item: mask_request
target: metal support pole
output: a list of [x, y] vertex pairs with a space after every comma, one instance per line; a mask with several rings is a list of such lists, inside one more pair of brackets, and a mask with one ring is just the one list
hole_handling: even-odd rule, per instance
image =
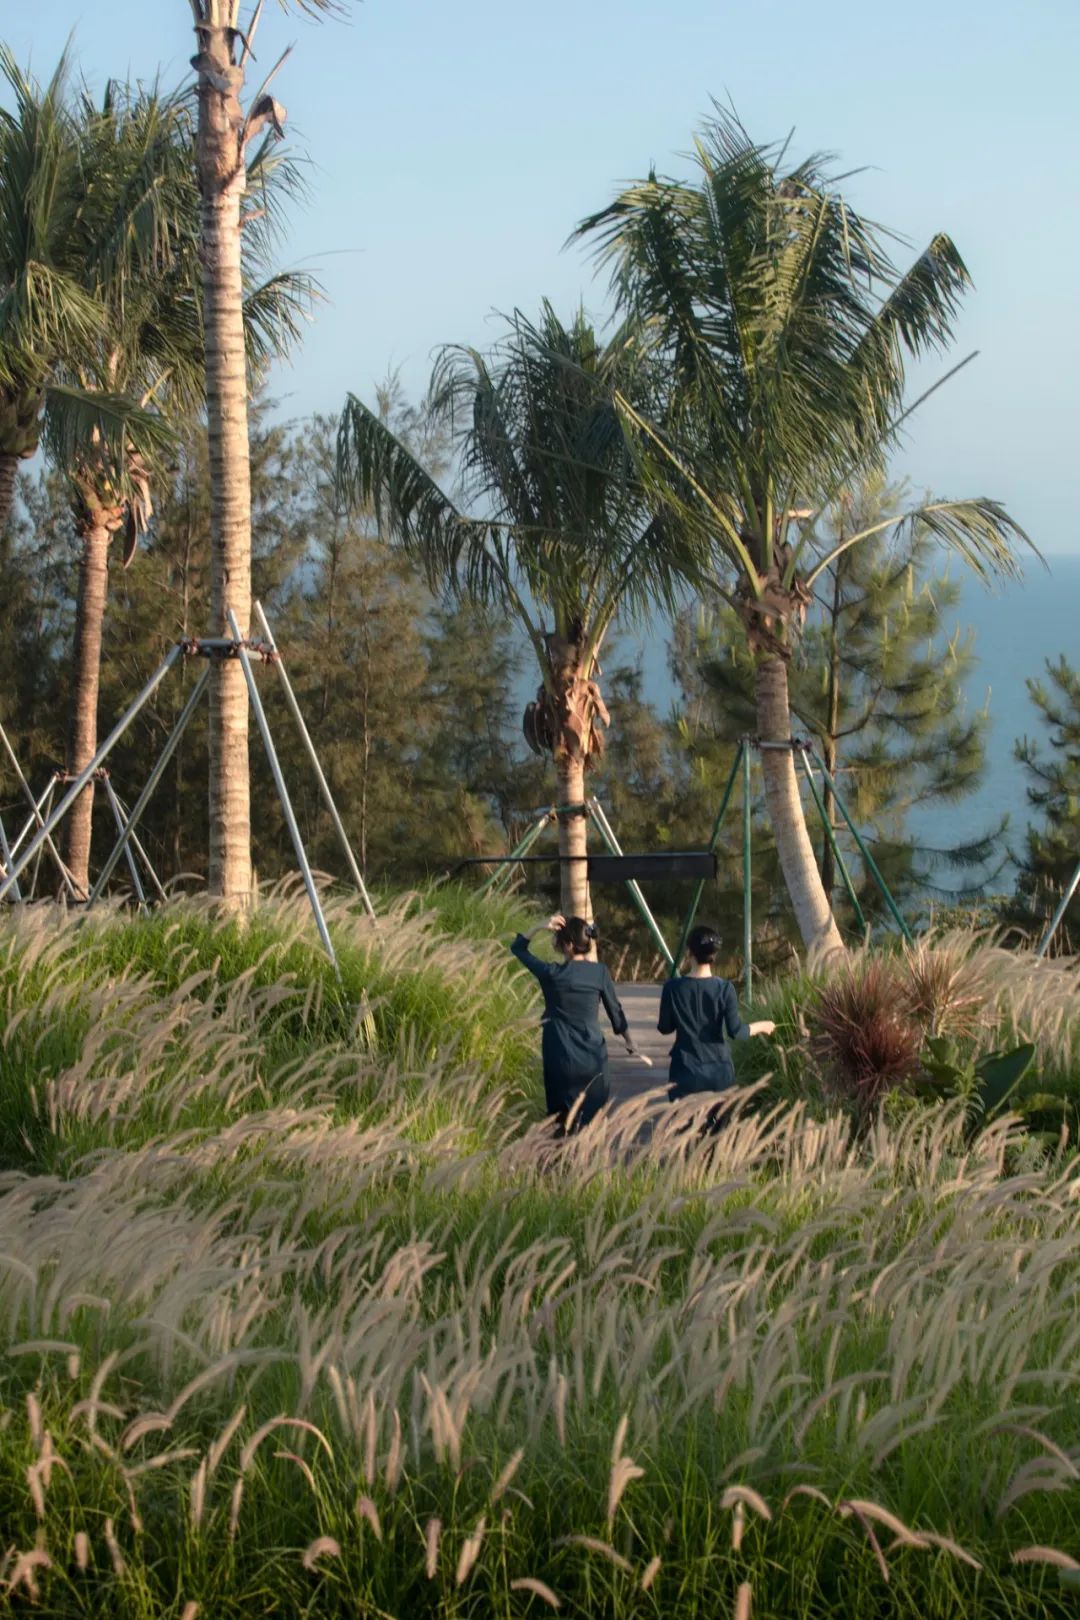
[[822, 760], [814, 754], [814, 763], [821, 772], [823, 780], [832, 791], [835, 802], [855, 840], [861, 855], [905, 941], [909, 944], [913, 943], [913, 937], [889, 890], [887, 885], [873, 857], [848, 813], [834, 781]]
[[10, 846], [12, 858], [17, 854], [31, 829], [36, 825], [40, 825], [44, 805], [51, 796], [55, 783], [55, 777], [52, 776], [36, 802], [32, 801], [31, 813], [23, 824], [18, 834]]
[[1080, 865], [1078, 865], [1064, 893], [1048, 927], [1035, 953], [1037, 959], [1043, 959], [1053, 938], [1062, 922], [1068, 907], [1080, 885]]
[[211, 665], [207, 664], [203, 667], [131, 813], [127, 818], [125, 828], [102, 868], [90, 894], [87, 909], [91, 908], [100, 897], [116, 865], [125, 851], [128, 840], [134, 835], [134, 829], [176, 749], [200, 697], [210, 678]]
[[745, 1001], [749, 1004], [752, 992], [752, 896], [751, 891], [752, 869], [752, 845], [751, 748], [744, 745], [743, 754], [743, 873], [744, 908], [744, 989]]
[[238, 655], [244, 675], [252, 708], [261, 734], [269, 765], [279, 796], [320, 938], [340, 981], [340, 970], [298, 826], [295, 817], [248, 654], [232, 609], [227, 611], [227, 621], [237, 644]]
[[[641, 914], [669, 969], [674, 966], [674, 960], [667, 944], [636, 880], [631, 879], [626, 882], [626, 887], [635, 901]], [[603, 839], [612, 854], [622, 856], [623, 852], [598, 799], [594, 795], [588, 802], [587, 808], [591, 812]]]
[[[287, 704], [296, 723], [309, 758], [325, 805], [336, 831], [348, 866], [365, 909], [372, 920], [376, 918], [375, 911], [329, 786], [288, 676], [279, 653], [276, 662]], [[276, 642], [260, 602], [255, 601], [254, 608], [265, 637], [274, 653], [278, 651]]]
[[[124, 851], [132, 883], [138, 902], [140, 910], [146, 910], [146, 899], [129, 838], [125, 840]], [[109, 777], [105, 775], [103, 779], [108, 799], [120, 837], [124, 840], [125, 828], [124, 819]]]
[[[530, 827], [519, 842], [510, 852], [511, 857], [524, 857], [535, 842], [544, 828], [553, 818], [553, 811], [548, 811]], [[477, 892], [481, 895], [492, 892], [501, 887], [504, 877], [508, 878], [515, 868], [509, 863], [503, 863], [481, 885]]]
[[[78, 893], [67, 867], [61, 858], [51, 838], [52, 824], [47, 827], [4, 728], [0, 724], [0, 743], [4, 747], [23, 793], [31, 807], [32, 815], [40, 831], [24, 858], [13, 857], [15, 864], [15, 876], [20, 875], [31, 854], [44, 842], [56, 864], [59, 873], [73, 900], [80, 901], [82, 896]], [[0, 885], [0, 899], [7, 893], [6, 885]]]
[[[708, 852], [714, 854], [724, 819], [737, 777], [746, 745], [745, 741], [740, 741], [725, 788], [709, 841]], [[693, 925], [705, 886], [705, 879], [701, 879], [697, 884], [681, 933], [669, 976], [674, 978], [686, 952], [688, 938]]]
[[160, 684], [180, 655], [181, 647], [178, 643], [172, 649], [100, 746], [92, 759], [80, 772], [21, 857], [16, 862], [13, 871], [0, 886], [0, 900], [5, 896], [14, 879], [19, 875], [42, 844], [49, 840], [53, 831], [120, 738]]
[[[55, 774], [50, 780], [38, 804], [38, 812], [44, 810], [45, 815], [50, 814], [57, 780]], [[36, 893], [39, 873], [43, 850], [39, 847], [30, 876], [28, 887], [28, 896], [33, 897]], [[31, 817], [27, 825], [27, 831], [34, 822]]]
[[[12, 856], [3, 822], [2, 816], [0, 816], [0, 857], [5, 875], [10, 871], [12, 863]], [[17, 902], [22, 902], [22, 895], [17, 880], [13, 886], [12, 891], [13, 899]]]
[[821, 820], [824, 831], [836, 861], [850, 902], [853, 908], [859, 929], [865, 936], [867, 929], [866, 921], [859, 902], [848, 870], [840, 850], [822, 799], [817, 789], [805, 748], [800, 748], [798, 752], [809, 787]]
[[[130, 835], [131, 846], [137, 856], [141, 861], [146, 874], [156, 891], [159, 900], [163, 901], [167, 900], [166, 892], [157, 875], [149, 856], [136, 834], [132, 831]], [[129, 812], [124, 802], [114, 791], [114, 795], [125, 819], [129, 819]]]

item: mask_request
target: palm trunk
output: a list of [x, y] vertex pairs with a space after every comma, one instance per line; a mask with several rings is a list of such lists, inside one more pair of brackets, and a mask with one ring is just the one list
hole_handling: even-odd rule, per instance
[[[780, 862], [802, 940], [809, 950], [844, 950], [826, 895], [806, 826], [797, 783], [794, 758], [790, 749], [762, 748], [761, 758], [766, 804]], [[791, 735], [787, 666], [782, 657], [765, 655], [757, 663], [755, 682], [759, 736], [762, 742], [787, 742]]]
[[[239, 98], [244, 71], [233, 64], [230, 31], [204, 24], [199, 30], [200, 54], [192, 60], [198, 74], [199, 107], [197, 161], [202, 204], [201, 223], [206, 381], [210, 482], [212, 567], [211, 598], [212, 633], [229, 635], [225, 612], [231, 609], [244, 636], [248, 631], [251, 591], [251, 530], [250, 469], [242, 284], [240, 207], [246, 181], [241, 134], [244, 119]], [[210, 686], [209, 890], [234, 910], [249, 904], [252, 886], [248, 741], [248, 701], [243, 672], [236, 659], [217, 663]]]
[[[103, 627], [107, 596], [108, 556], [111, 534], [100, 510], [89, 515], [81, 525], [82, 550], [79, 574], [74, 643], [74, 660], [67, 765], [68, 773], [77, 774], [92, 760], [97, 748], [97, 719]], [[67, 816], [65, 857], [76, 888], [82, 897], [88, 897], [94, 789], [90, 782], [77, 799]]]
[[[827, 704], [827, 734], [824, 740], [824, 758], [830, 777], [835, 780], [838, 748], [837, 737], [839, 726], [840, 682], [838, 625], [840, 612], [840, 577], [842, 560], [833, 568], [833, 595], [830, 624], [829, 661]], [[824, 829], [821, 867], [823, 888], [830, 902], [836, 879], [836, 868], [832, 845]], [[823, 806], [829, 827], [834, 827], [835, 808], [833, 791], [827, 784], [823, 784]]]
[[10, 452], [0, 452], [0, 536], [5, 533], [13, 511], [16, 481], [20, 457]]
[[[567, 856], [584, 857], [587, 853], [587, 818], [583, 811], [558, 816], [560, 863], [560, 909], [565, 917], [576, 916], [589, 920], [593, 919], [586, 861], [582, 858], [567, 860]], [[585, 771], [583, 759], [561, 751], [556, 757], [558, 806], [583, 804], [585, 796]]]

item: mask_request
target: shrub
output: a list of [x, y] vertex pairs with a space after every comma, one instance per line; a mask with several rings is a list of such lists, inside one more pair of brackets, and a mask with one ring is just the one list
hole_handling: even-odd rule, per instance
[[911, 1084], [919, 1070], [922, 1033], [899, 990], [896, 971], [890, 963], [878, 957], [865, 957], [848, 964], [818, 990], [810, 1052], [818, 1063], [826, 1093], [852, 1108], [864, 1120], [888, 1091]]

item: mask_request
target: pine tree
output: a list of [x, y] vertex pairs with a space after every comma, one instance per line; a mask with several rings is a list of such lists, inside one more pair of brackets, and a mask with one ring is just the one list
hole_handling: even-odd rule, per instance
[[[1026, 685], [1041, 722], [1049, 731], [1049, 755], [1027, 736], [1015, 743], [1015, 756], [1028, 774], [1027, 798], [1032, 808], [1041, 815], [1041, 824], [1028, 825], [1025, 852], [1017, 858], [1020, 870], [1013, 904], [1007, 908], [1007, 915], [1035, 934], [1042, 934], [1080, 860], [1080, 675], [1063, 656], [1046, 662], [1046, 681], [1031, 678]], [[1080, 936], [1080, 897], [1075, 897], [1052, 944], [1055, 951], [1072, 953]]]

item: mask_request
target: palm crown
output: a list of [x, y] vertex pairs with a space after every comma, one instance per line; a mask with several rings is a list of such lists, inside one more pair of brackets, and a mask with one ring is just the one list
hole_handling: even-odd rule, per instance
[[460, 496], [451, 500], [378, 417], [352, 395], [347, 402], [339, 436], [339, 477], [353, 504], [370, 502], [400, 544], [422, 563], [432, 584], [510, 609], [522, 623], [537, 653], [546, 682], [552, 678], [553, 642], [563, 643], [588, 675], [616, 614], [641, 615], [654, 603], [672, 605], [687, 565], [674, 526], [656, 518], [637, 475], [617, 401], [624, 400], [647, 413], [659, 412], [661, 373], [630, 328], [602, 344], [582, 314], [565, 326], [546, 303], [536, 325], [517, 312], [492, 357], [462, 346], [444, 350], [432, 377], [431, 408], [452, 430], [460, 467]]
[[14, 109], [0, 113], [0, 457], [21, 459], [33, 454], [44, 436], [65, 464], [77, 445], [108, 444], [123, 477], [129, 447], [146, 454], [162, 444], [161, 420], [117, 386], [115, 317], [138, 274], [164, 275], [175, 242], [178, 169], [185, 162], [170, 134], [177, 107], [155, 96], [142, 97], [138, 113], [111, 90], [101, 110], [68, 97], [65, 60], [43, 91], [17, 69], [9, 53], [0, 50], [0, 67], [14, 95]]
[[[816, 516], [840, 490], [881, 467], [911, 409], [904, 406], [906, 359], [938, 351], [950, 341], [954, 317], [970, 277], [950, 237], [939, 233], [907, 272], [899, 273], [886, 250], [887, 235], [846, 204], [820, 156], [786, 168], [787, 149], [755, 145], [734, 116], [719, 112], [696, 144], [698, 180], [693, 186], [652, 174], [581, 225], [575, 235], [595, 240], [621, 308], [639, 320], [672, 370], [675, 392], [666, 431], [624, 399], [620, 407], [637, 432], [643, 475], [655, 497], [689, 526], [701, 530], [726, 565], [735, 567], [748, 607], [780, 609], [796, 585]], [[996, 501], [984, 498], [933, 502], [887, 515], [870, 530], [845, 537], [845, 546], [902, 521], [920, 521], [979, 572], [1015, 569], [1014, 540], [1025, 537]], [[830, 553], [808, 569], [807, 586], [833, 559]]]

